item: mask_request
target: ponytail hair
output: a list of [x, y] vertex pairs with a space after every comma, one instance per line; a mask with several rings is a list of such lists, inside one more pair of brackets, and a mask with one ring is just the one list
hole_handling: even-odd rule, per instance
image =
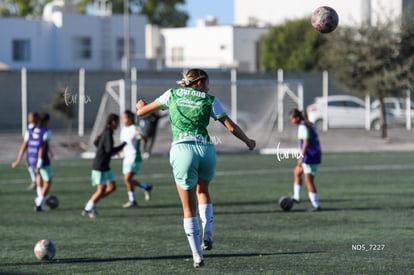
[[204, 70], [200, 69], [191, 69], [184, 73], [183, 74], [183, 78], [176, 83], [183, 87], [189, 87], [196, 88], [197, 82], [201, 80], [203, 84], [204, 85], [209, 78], [207, 73]]
[[289, 113], [289, 116], [294, 118], [298, 118], [302, 121], [305, 121], [308, 128], [312, 128], [313, 127], [313, 123], [309, 120], [307, 115], [305, 111], [299, 111], [301, 110], [294, 108], [296, 109], [292, 109]]
[[113, 121], [119, 122], [119, 116], [116, 114], [112, 113], [110, 114], [109, 114], [106, 121], [105, 128], [110, 128]]

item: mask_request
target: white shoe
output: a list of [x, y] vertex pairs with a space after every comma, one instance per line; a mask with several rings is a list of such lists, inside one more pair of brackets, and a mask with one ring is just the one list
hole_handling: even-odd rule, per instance
[[198, 254], [194, 254], [193, 257], [194, 263], [193, 265], [195, 269], [196, 267], [196, 269], [204, 266], [204, 262], [203, 258], [199, 255]]
[[144, 152], [146, 153], [143, 153], [142, 157], [144, 160], [148, 160], [150, 158], [150, 154], [148, 152]]
[[145, 200], [148, 201], [151, 199], [151, 193], [153, 186], [151, 185], [150, 184], [146, 190], [144, 190]]

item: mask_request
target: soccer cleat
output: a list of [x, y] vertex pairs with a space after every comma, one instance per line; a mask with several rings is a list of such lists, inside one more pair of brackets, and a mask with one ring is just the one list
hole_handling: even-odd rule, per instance
[[203, 240], [203, 242], [201, 246], [202, 250], [203, 250], [207, 251], [212, 250], [213, 246], [213, 241], [211, 240]]
[[124, 203], [122, 207], [125, 208], [130, 208], [137, 207], [138, 205], [136, 201], [129, 201], [125, 203], [125, 205]]
[[293, 202], [298, 204], [299, 203], [301, 202], [300, 199], [298, 199], [292, 198]]
[[145, 200], [148, 201], [151, 199], [151, 193], [153, 186], [151, 185], [150, 184], [146, 190], [144, 190], [145, 198]]
[[316, 212], [321, 211], [321, 208], [319, 207], [312, 207], [308, 209], [308, 212]]
[[85, 217], [88, 216], [90, 218], [96, 218], [97, 216], [97, 211], [94, 209], [93, 209], [89, 211], [85, 210], [82, 211], [81, 215]]
[[204, 266], [204, 262], [203, 258], [198, 255], [194, 255], [193, 257], [194, 263], [193, 265], [196, 269]]
[[35, 212], [47, 212], [49, 209], [45, 207], [39, 206], [35, 206], [34, 209]]

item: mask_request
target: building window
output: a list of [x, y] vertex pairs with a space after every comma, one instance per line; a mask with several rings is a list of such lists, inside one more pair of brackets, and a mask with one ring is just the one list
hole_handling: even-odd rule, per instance
[[75, 37], [73, 41], [74, 41], [73, 46], [74, 54], [74, 58], [78, 60], [88, 60], [92, 58], [92, 39], [89, 37]]
[[[117, 57], [120, 61], [124, 56], [124, 40], [123, 38], [119, 38], [116, 43], [117, 55]], [[133, 39], [129, 39], [129, 53], [130, 57], [134, 55], [135, 53], [134, 48], [135, 50], [135, 44]]]
[[184, 60], [184, 49], [181, 47], [173, 47], [171, 51], [171, 61], [174, 62], [183, 62]]
[[13, 40], [12, 43], [13, 57], [13, 61], [19, 62], [26, 61], [30, 61], [30, 40], [24, 39], [20, 40]]

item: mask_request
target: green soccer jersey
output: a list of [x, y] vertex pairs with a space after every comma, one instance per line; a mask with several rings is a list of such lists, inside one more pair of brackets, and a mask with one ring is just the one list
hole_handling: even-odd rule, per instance
[[205, 142], [210, 143], [210, 138], [207, 129], [210, 117], [212, 117], [217, 120], [227, 115], [226, 114], [219, 100], [215, 97], [204, 92], [189, 87], [183, 88], [171, 88], [158, 98], [156, 99], [156, 103], [163, 109], [169, 109], [170, 115], [170, 122], [173, 136], [172, 139], [173, 143], [185, 142], [188, 141]]

